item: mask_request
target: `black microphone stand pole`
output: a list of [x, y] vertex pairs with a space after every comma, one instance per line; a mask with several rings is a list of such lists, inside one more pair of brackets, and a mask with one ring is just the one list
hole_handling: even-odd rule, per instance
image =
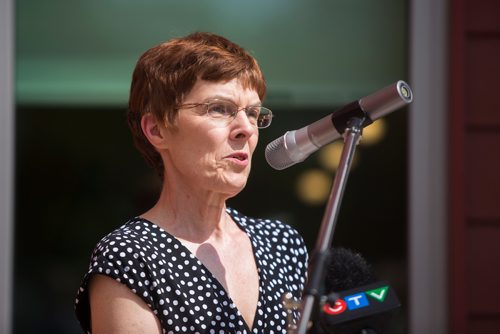
[[309, 277], [303, 295], [300, 308], [300, 317], [296, 327], [289, 333], [306, 334], [312, 314], [316, 308], [322, 295], [324, 277], [326, 272], [325, 267], [327, 262], [340, 207], [355, 149], [361, 137], [364, 118], [353, 117], [349, 121], [346, 129], [344, 133], [344, 144], [339, 164], [330, 194], [327, 207], [326, 207], [318, 237], [311, 261], [311, 266], [309, 272]]

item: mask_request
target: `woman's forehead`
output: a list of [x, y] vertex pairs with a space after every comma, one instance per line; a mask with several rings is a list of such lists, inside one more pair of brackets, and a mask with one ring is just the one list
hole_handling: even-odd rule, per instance
[[215, 82], [198, 79], [192, 89], [185, 97], [184, 102], [204, 100], [211, 98], [224, 98], [232, 100], [236, 102], [242, 101], [255, 103], [261, 101], [256, 90], [244, 86], [240, 80], [234, 79], [227, 81], [223, 81]]

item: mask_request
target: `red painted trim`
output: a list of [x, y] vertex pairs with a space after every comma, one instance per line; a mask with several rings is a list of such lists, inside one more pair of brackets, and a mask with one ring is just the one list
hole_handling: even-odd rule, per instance
[[466, 260], [466, 229], [465, 194], [465, 144], [465, 81], [466, 41], [465, 0], [449, 0], [449, 35], [450, 41], [448, 58], [449, 62], [449, 79], [448, 115], [449, 125], [448, 140], [449, 164], [447, 168], [448, 172], [448, 199], [449, 239], [448, 248], [450, 261], [448, 270], [449, 294], [449, 334], [466, 334], [468, 325]]

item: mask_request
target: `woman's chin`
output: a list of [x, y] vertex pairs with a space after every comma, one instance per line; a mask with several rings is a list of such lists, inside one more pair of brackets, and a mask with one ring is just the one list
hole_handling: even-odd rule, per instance
[[229, 197], [233, 197], [240, 193], [245, 187], [247, 182], [246, 183], [247, 179], [243, 180], [227, 180], [223, 185], [223, 187], [222, 192], [226, 193]]

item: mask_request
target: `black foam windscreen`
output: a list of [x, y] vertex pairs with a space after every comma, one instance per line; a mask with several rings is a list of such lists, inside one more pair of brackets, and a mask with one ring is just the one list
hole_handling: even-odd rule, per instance
[[371, 267], [360, 254], [344, 248], [332, 248], [329, 264], [327, 270], [325, 282], [325, 289], [326, 293], [336, 292], [348, 290], [375, 282], [376, 279]]

